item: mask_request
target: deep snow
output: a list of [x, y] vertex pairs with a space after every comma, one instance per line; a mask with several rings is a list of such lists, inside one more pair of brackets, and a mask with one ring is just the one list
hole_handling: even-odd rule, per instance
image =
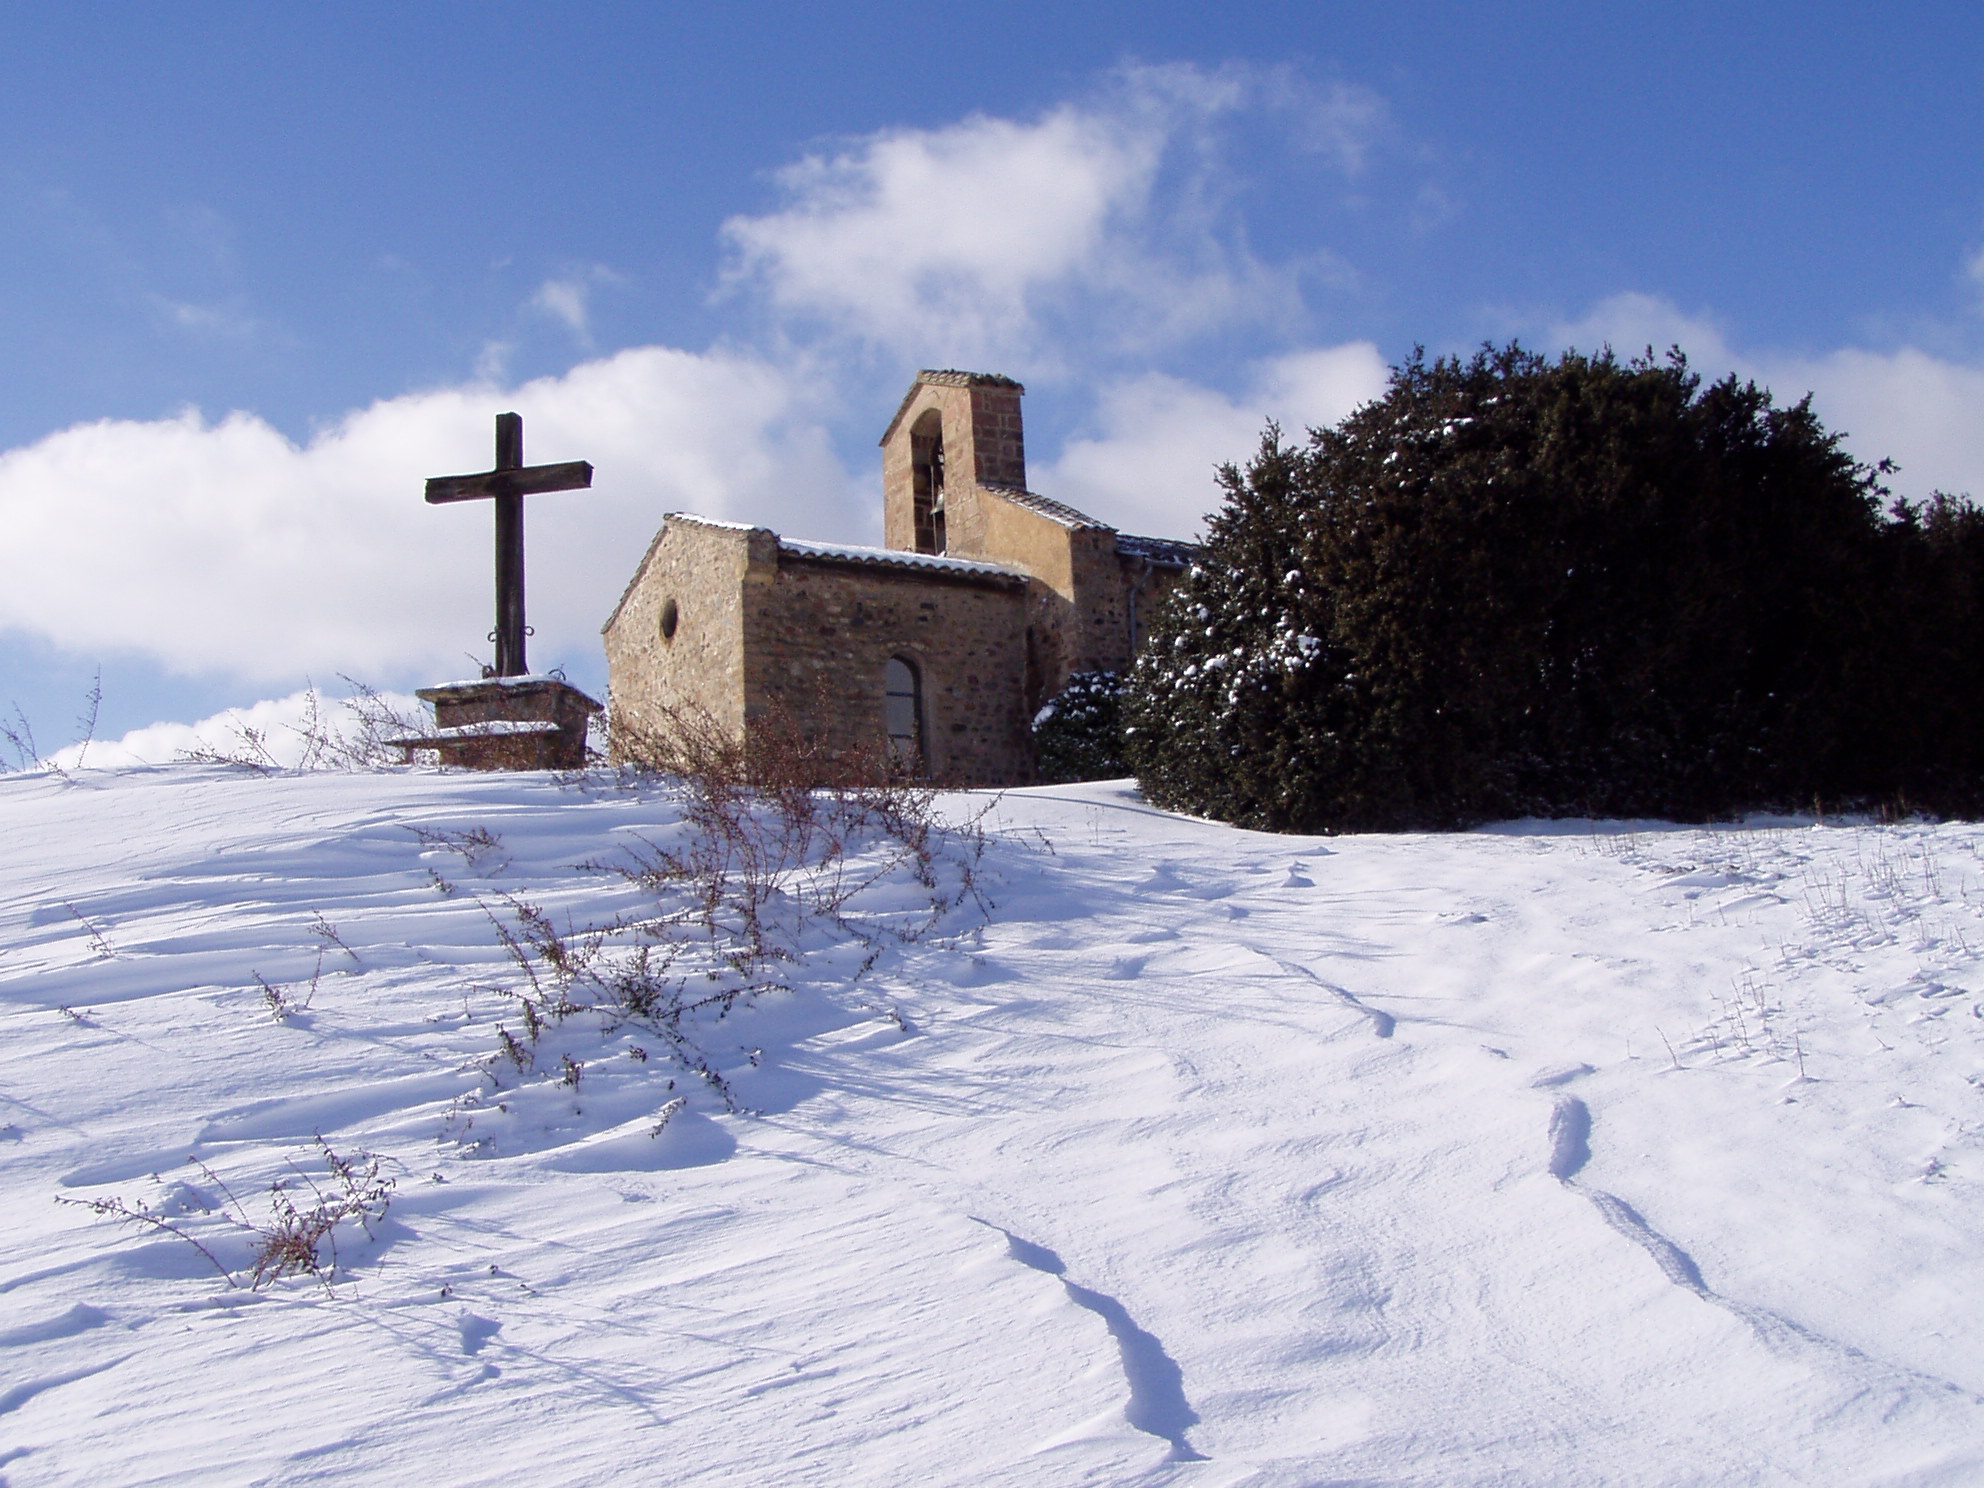
[[[946, 810], [986, 809], [989, 915], [850, 977], [859, 955], [820, 942], [781, 992], [702, 1030], [746, 1113], [619, 1031], [562, 1030], [585, 1075], [489, 1078], [517, 975], [495, 932], [509, 894], [579, 925], [624, 911], [628, 888], [578, 867], [673, 820], [668, 791], [422, 771], [268, 776], [186, 766], [0, 777], [1, 1172], [10, 1243], [0, 1257], [0, 1472], [8, 1483], [1324, 1484], [1984, 1483], [1984, 965], [1984, 831], [1968, 825], [1532, 823], [1451, 836], [1275, 838], [1153, 812], [1123, 783], [956, 798]], [[316, 1134], [340, 1153], [375, 1152], [398, 1185], [374, 1236], [343, 1226], [338, 1280], [231, 1287], [192, 1246], [54, 1201], [110, 1197], [156, 1205], [238, 1263], [213, 1179], [260, 1215], [271, 1181], [313, 1166]], [[258, 978], [300, 1001], [317, 975], [308, 1010], [278, 1022]]]

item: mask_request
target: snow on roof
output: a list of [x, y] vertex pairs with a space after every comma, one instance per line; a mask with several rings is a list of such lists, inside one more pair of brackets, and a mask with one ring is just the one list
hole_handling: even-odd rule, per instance
[[878, 566], [933, 571], [1002, 579], [1023, 580], [1028, 576], [1021, 570], [1000, 563], [861, 546], [829, 544], [781, 538], [779, 544], [781, 554]]
[[1200, 545], [1187, 542], [1118, 532], [1116, 539], [1117, 552], [1121, 555], [1140, 559], [1157, 566], [1182, 568], [1189, 567], [1197, 558], [1202, 550]]
[[711, 528], [734, 531], [748, 531], [766, 530], [755, 524], [712, 518], [692, 513], [682, 512], [674, 512], [664, 515], [664, 525], [671, 522], [684, 522]]
[[381, 741], [393, 747], [406, 748], [427, 748], [485, 738], [546, 735], [561, 732], [561, 726], [553, 720], [486, 720], [473, 724], [437, 728], [426, 733], [391, 738]]
[[1101, 529], [1109, 526], [1066, 504], [1020, 487], [991, 483], [981, 483], [981, 488], [1036, 513], [1072, 529]]

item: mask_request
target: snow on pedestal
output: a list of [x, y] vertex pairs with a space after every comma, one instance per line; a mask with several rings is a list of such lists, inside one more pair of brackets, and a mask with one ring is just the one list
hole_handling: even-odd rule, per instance
[[414, 749], [436, 749], [443, 764], [470, 769], [576, 769], [584, 767], [588, 717], [604, 710], [600, 703], [559, 677], [544, 673], [463, 681], [417, 690], [417, 696], [434, 707], [436, 727], [431, 733], [392, 741], [409, 760]]

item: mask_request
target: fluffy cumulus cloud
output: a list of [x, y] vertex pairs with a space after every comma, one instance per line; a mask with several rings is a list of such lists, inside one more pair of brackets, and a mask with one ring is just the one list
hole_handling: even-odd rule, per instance
[[1937, 490], [1984, 499], [1984, 423], [1976, 414], [1984, 405], [1984, 370], [1909, 347], [1880, 351], [1846, 347], [1813, 356], [1734, 348], [1719, 322], [1711, 315], [1686, 312], [1658, 297], [1633, 292], [1607, 298], [1577, 320], [1554, 324], [1547, 333], [1550, 343], [1589, 350], [1609, 344], [1623, 355], [1680, 345], [1696, 368], [1710, 378], [1731, 371], [1769, 387], [1781, 404], [1811, 394], [1815, 411], [1828, 428], [1844, 433], [1846, 447], [1865, 464], [1894, 458], [1902, 468], [1892, 484], [1899, 493], [1919, 501]]
[[[1210, 72], [1182, 65], [1124, 70], [1097, 97], [1023, 120], [978, 115], [941, 128], [889, 130], [857, 140], [835, 153], [810, 156], [778, 174], [783, 205], [766, 215], [733, 217], [723, 229], [733, 254], [729, 280], [762, 294], [776, 313], [929, 365], [1057, 361], [1066, 353], [1054, 334], [1077, 308], [1089, 335], [1146, 350], [1212, 329], [1288, 315], [1301, 303], [1292, 274], [1259, 262], [1221, 211], [1215, 128], [1220, 118], [1255, 102], [1286, 105], [1287, 79], [1272, 88], [1241, 68]], [[1313, 109], [1316, 149], [1341, 162], [1362, 164], [1360, 142], [1378, 114], [1374, 100], [1331, 92]]]
[[1280, 356], [1257, 365], [1246, 389], [1238, 397], [1156, 372], [1121, 382], [1104, 389], [1093, 434], [1071, 440], [1058, 458], [1030, 476], [1031, 484], [1123, 529], [1173, 537], [1197, 533], [1203, 516], [1219, 504], [1214, 472], [1223, 462], [1244, 462], [1271, 419], [1296, 436], [1306, 428], [1334, 424], [1362, 403], [1383, 394], [1388, 370], [1376, 347], [1367, 341]]
[[0, 456], [0, 519], [11, 539], [0, 551], [0, 626], [17, 627], [77, 652], [136, 649], [176, 672], [217, 672], [253, 682], [342, 673], [384, 681], [462, 672], [468, 651], [483, 655], [491, 611], [491, 512], [481, 503], [428, 508], [420, 498], [424, 476], [489, 468], [493, 411], [511, 407], [525, 415], [528, 460], [590, 459], [599, 471], [593, 491], [535, 496], [526, 502], [532, 659], [542, 664], [596, 650], [598, 628], [666, 510], [755, 519], [829, 537], [858, 538], [869, 530], [798, 368], [776, 368], [753, 357], [648, 348], [625, 352], [512, 390], [470, 385], [376, 402], [299, 445], [248, 413], [210, 422], [193, 412], [157, 421], [106, 421], [71, 428]]
[[1845, 431], [1847, 447], [1865, 463], [1893, 457], [1902, 467], [1891, 483], [1899, 493], [1920, 500], [1937, 490], [1984, 499], [1984, 425], [1978, 414], [1984, 407], [1984, 371], [1906, 347], [1886, 353], [1844, 348], [1817, 358], [1775, 358], [1762, 361], [1759, 378], [1790, 399], [1812, 391], [1816, 411], [1829, 428]]
[[306, 689], [286, 696], [220, 712], [192, 724], [160, 723], [127, 732], [118, 739], [77, 742], [54, 753], [49, 763], [62, 770], [115, 768], [173, 763], [191, 758], [237, 760], [253, 764], [289, 767], [323, 763], [341, 749], [355, 750], [380, 737], [402, 734], [393, 718], [412, 726], [424, 718], [423, 705], [412, 694], [384, 693], [362, 700], [362, 712], [351, 701]]

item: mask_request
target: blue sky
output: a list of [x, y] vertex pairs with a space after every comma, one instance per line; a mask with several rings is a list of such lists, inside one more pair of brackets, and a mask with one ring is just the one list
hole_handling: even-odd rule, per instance
[[1984, 487], [1984, 22], [1966, 7], [1430, 4], [651, 6], [567, 5], [12, 7], [0, 90], [0, 703], [18, 703], [47, 745], [63, 740], [100, 665], [106, 734], [353, 676], [396, 688], [462, 675], [487, 648], [488, 522], [478, 509], [423, 507], [423, 476], [486, 465], [492, 414], [522, 408], [531, 459], [593, 459], [594, 492], [534, 499], [530, 515], [533, 660], [604, 685], [596, 631], [664, 510], [688, 508], [851, 542], [878, 536], [875, 439], [918, 365], [972, 365], [1026, 381], [1033, 484], [1132, 529], [1184, 534], [1213, 503], [1212, 463], [1243, 456], [1268, 415], [1296, 424], [1340, 418], [1417, 342], [1439, 352], [1517, 336], [1536, 346], [1682, 344], [1705, 370], [1736, 369], [1817, 404], [1862, 457], [1900, 459], [1904, 492]]

